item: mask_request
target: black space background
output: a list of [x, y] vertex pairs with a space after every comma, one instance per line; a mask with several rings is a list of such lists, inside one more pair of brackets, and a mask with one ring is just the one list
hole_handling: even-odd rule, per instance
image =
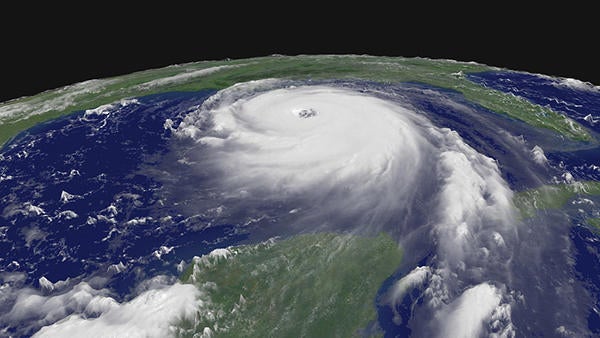
[[327, 8], [324, 3], [290, 2], [267, 6], [247, 3], [223, 2], [216, 4], [197, 2], [194, 7], [187, 3], [163, 1], [154, 5], [148, 2], [126, 8], [89, 2], [74, 8], [23, 2], [18, 8], [0, 7], [0, 102], [89, 79], [113, 76], [178, 63], [280, 54], [362, 54], [400, 56], [417, 56], [472, 61], [513, 69], [574, 78], [600, 85], [600, 20], [593, 17], [595, 11], [563, 2], [560, 6], [528, 9], [502, 2], [502, 7], [491, 2], [474, 7], [420, 2], [417, 6], [404, 2], [391, 3], [362, 2], [355, 6], [350, 3], [337, 3], [335, 8]]

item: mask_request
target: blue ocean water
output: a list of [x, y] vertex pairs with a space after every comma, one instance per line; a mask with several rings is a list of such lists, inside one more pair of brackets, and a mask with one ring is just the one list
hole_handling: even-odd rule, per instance
[[[468, 74], [468, 79], [490, 88], [520, 96], [534, 103], [545, 106], [562, 113], [577, 121], [590, 130], [600, 133], [600, 124], [596, 123], [600, 115], [600, 89], [591, 87], [579, 87], [571, 85], [567, 82], [543, 76], [526, 73], [507, 71], [493, 71], [487, 72]], [[574, 217], [570, 232], [570, 238], [574, 246], [575, 274], [577, 278], [583, 282], [595, 303], [590, 305], [588, 321], [589, 329], [596, 334], [600, 334], [600, 275], [599, 271], [600, 251], [600, 242], [597, 235], [584, 226], [576, 225], [579, 217]], [[570, 151], [555, 151], [546, 154], [551, 164], [569, 173], [577, 180], [600, 180], [600, 147], [593, 145], [580, 150]]]
[[[600, 124], [593, 122], [600, 118], [600, 90], [592, 87], [585, 89], [570, 85], [566, 82], [551, 78], [528, 73], [507, 71], [489, 71], [491, 72], [470, 73], [465, 76], [472, 81], [490, 88], [520, 96], [540, 105], [549, 107], [557, 111], [562, 112], [581, 123], [585, 126], [597, 132], [600, 132]], [[590, 114], [593, 120], [589, 121], [583, 119]]]
[[[412, 103], [416, 109], [423, 112], [436, 126], [448, 128], [457, 131], [463, 140], [478, 152], [495, 159], [501, 168], [503, 178], [507, 181], [513, 190], [520, 190], [537, 186], [539, 182], [539, 176], [546, 176], [550, 173], [538, 170], [534, 171], [524, 170], [530, 160], [530, 153], [515, 151], [515, 144], [507, 139], [507, 135], [498, 132], [498, 130], [507, 130], [514, 136], [522, 136], [533, 142], [546, 142], [552, 139], [546, 131], [536, 129], [526, 124], [495, 113], [475, 103], [466, 100], [462, 94], [452, 90], [413, 83], [408, 83], [405, 88], [407, 92], [406, 100]], [[430, 94], [432, 90], [439, 93], [440, 97], [434, 97]]]
[[[168, 93], [148, 96], [95, 113], [78, 112], [37, 126], [22, 133], [3, 148], [1, 155], [0, 174], [5, 178], [0, 185], [0, 226], [4, 229], [0, 244], [0, 271], [14, 272], [27, 271], [27, 283], [35, 283], [42, 276], [54, 282], [84, 275], [107, 272], [110, 264], [124, 263], [128, 272], [112, 276], [111, 288], [122, 296], [126, 295], [140, 278], [167, 271], [177, 275], [175, 264], [182, 260], [189, 261], [195, 255], [206, 253], [218, 246], [229, 245], [245, 237], [233, 230], [234, 225], [220, 224], [194, 231], [189, 230], [199, 219], [190, 221], [167, 206], [162, 205], [157, 193], [161, 188], [160, 182], [146, 175], [143, 168], [154, 165], [161, 154], [167, 151], [167, 142], [172, 131], [162, 126], [167, 118], [177, 123], [189, 111], [198, 107], [214, 90], [188, 93]], [[61, 200], [64, 191], [75, 197]], [[136, 266], [142, 267], [143, 274], [133, 272]], [[36, 211], [31, 207], [40, 207], [44, 212]]]

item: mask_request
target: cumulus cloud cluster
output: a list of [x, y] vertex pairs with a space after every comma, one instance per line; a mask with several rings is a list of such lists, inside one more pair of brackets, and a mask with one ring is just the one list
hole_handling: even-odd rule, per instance
[[39, 281], [40, 289], [29, 288], [12, 288], [5, 285], [2, 295], [13, 299], [2, 299], [2, 303], [11, 302], [12, 306], [9, 311], [0, 316], [0, 322], [8, 327], [23, 324], [19, 332], [37, 337], [81, 337], [91, 335], [97, 337], [125, 336], [130, 337], [163, 337], [172, 335], [177, 329], [176, 324], [182, 320], [194, 320], [198, 306], [199, 291], [195, 286], [187, 284], [165, 284], [166, 279], [159, 276], [146, 282], [138, 295], [129, 301], [119, 302], [112, 297], [110, 290], [103, 288], [95, 288], [87, 282], [80, 282], [72, 286], [67, 280], [53, 283], [43, 276]]
[[165, 288], [148, 290], [130, 301], [123, 303], [117, 303], [112, 298], [100, 297], [93, 297], [84, 310], [94, 313], [100, 313], [97, 318], [88, 318], [79, 314], [72, 315], [54, 324], [42, 328], [34, 337], [78, 337], [93, 332], [94, 336], [103, 337], [119, 336], [134, 337], [164, 337], [172, 335], [177, 329], [175, 325], [181, 320], [194, 320], [198, 305], [196, 301], [198, 290], [195, 286], [187, 284], [174, 284]]

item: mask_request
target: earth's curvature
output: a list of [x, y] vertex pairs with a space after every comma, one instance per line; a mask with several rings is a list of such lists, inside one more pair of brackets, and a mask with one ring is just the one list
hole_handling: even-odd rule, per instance
[[84, 336], [283, 337], [346, 337], [350, 336], [421, 337], [583, 337], [600, 335], [600, 207], [600, 88], [575, 80], [512, 71], [473, 63], [415, 58], [328, 55], [324, 56], [279, 56], [185, 64], [81, 83], [0, 104], [0, 322], [1, 336], [72, 337]]

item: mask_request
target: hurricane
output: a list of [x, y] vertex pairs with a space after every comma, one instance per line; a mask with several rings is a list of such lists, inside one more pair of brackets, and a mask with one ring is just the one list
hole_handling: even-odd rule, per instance
[[1, 335], [47, 337], [94, 335], [209, 337], [231, 336], [366, 337], [444, 337], [593, 336], [600, 333], [598, 262], [600, 223], [600, 172], [597, 141], [600, 98], [598, 88], [582, 82], [449, 60], [324, 55], [288, 57], [282, 56], [179, 65], [108, 80], [94, 80], [0, 105], [0, 135], [5, 136], [0, 153], [0, 331]]
[[[193, 139], [194, 145], [185, 150], [185, 160], [199, 172], [213, 177], [221, 198], [228, 199], [228, 206], [236, 199], [243, 200], [242, 209], [251, 201], [289, 205], [289, 216], [275, 226], [292, 228], [297, 232], [344, 228], [350, 232], [374, 234], [386, 230], [402, 241], [410, 242], [414, 237], [430, 242], [436, 249], [429, 265], [416, 267], [418, 274], [426, 268], [429, 273], [414, 286], [428, 285], [424, 293], [426, 317], [438, 318], [437, 323], [426, 324], [425, 332], [442, 336], [448, 333], [448, 321], [459, 322], [486, 307], [484, 314], [470, 325], [452, 328], [453, 336], [471, 336], [494, 318], [498, 322], [496, 331], [507, 335], [511, 332], [510, 313], [502, 309], [510, 307], [506, 287], [510, 274], [509, 263], [516, 238], [517, 223], [512, 202], [512, 192], [501, 176], [496, 162], [467, 145], [454, 130], [434, 126], [426, 116], [401, 98], [373, 90], [356, 90], [351, 84], [294, 85], [268, 80], [264, 82], [239, 84], [214, 95], [197, 111], [185, 117], [175, 132], [178, 137]], [[398, 282], [388, 299], [391, 304], [398, 303], [409, 290], [405, 279]], [[469, 302], [469, 297], [476, 297], [480, 303]], [[496, 276], [492, 284], [488, 283], [492, 274]], [[413, 281], [412, 272], [406, 278]], [[452, 290], [465, 290], [459, 294]]]

